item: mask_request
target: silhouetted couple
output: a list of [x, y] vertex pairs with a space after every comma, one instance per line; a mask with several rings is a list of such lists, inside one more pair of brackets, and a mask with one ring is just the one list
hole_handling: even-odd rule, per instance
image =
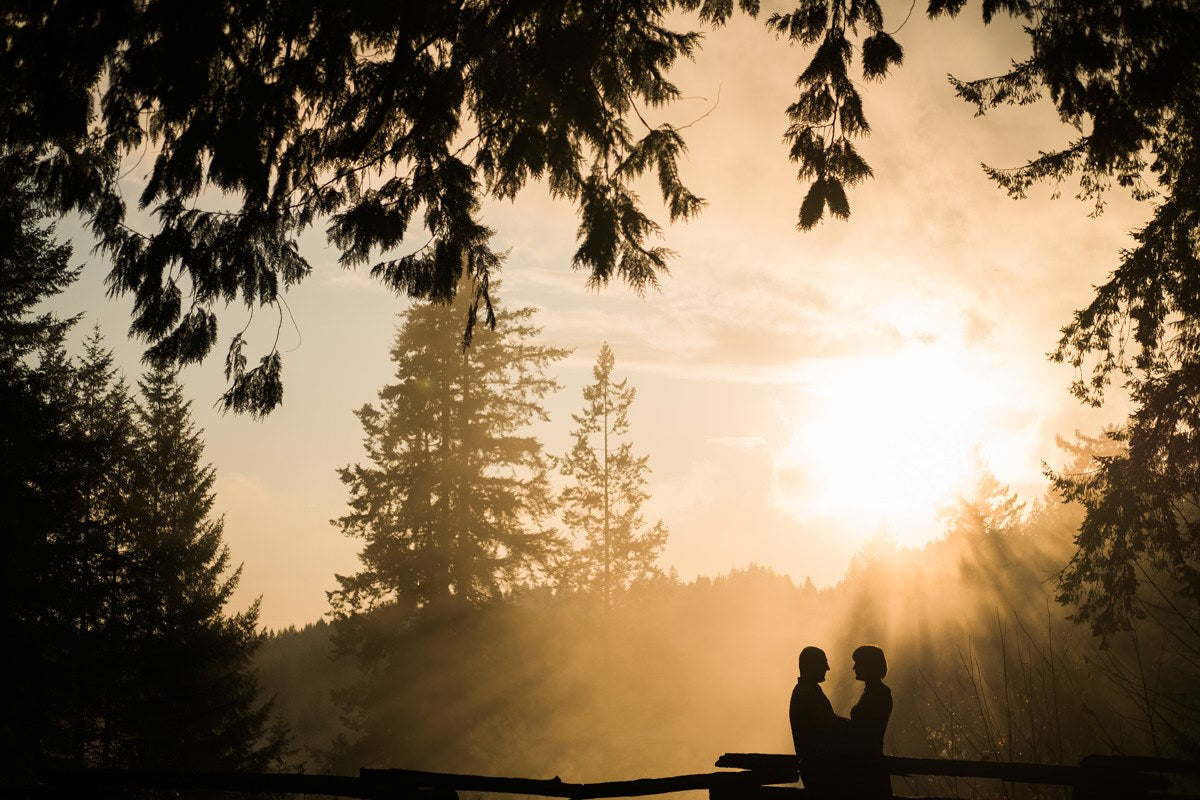
[[849, 718], [837, 716], [819, 684], [823, 682], [830, 665], [823, 650], [812, 646], [802, 649], [799, 658], [800, 675], [792, 693], [789, 714], [795, 750], [800, 759], [800, 775], [806, 789], [819, 798], [851, 798], [867, 800], [891, 797], [890, 778], [882, 763], [883, 738], [892, 709], [891, 691], [882, 681], [888, 668], [881, 648], [865, 644], [852, 653], [855, 678], [864, 683], [863, 693], [851, 710]]

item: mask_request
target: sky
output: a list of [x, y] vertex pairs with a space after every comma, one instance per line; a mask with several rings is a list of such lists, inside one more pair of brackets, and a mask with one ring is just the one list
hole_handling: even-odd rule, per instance
[[[980, 461], [1028, 501], [1045, 494], [1042, 463], [1061, 464], [1054, 436], [1094, 431], [1125, 416], [1119, 397], [1099, 411], [1082, 407], [1067, 393], [1073, 370], [1046, 359], [1073, 310], [1086, 304], [1150, 209], [1115, 192], [1101, 217], [1072, 197], [1075, 187], [1035, 187], [1026, 200], [1012, 200], [987, 180], [979, 164], [1011, 168], [1072, 138], [1047, 103], [982, 116], [954, 96], [946, 78], [996, 75], [1024, 53], [1022, 32], [1009, 22], [984, 27], [971, 4], [958, 20], [927, 21], [918, 6], [895, 36], [905, 49], [905, 64], [883, 81], [860, 85], [872, 134], [857, 143], [875, 177], [849, 191], [852, 216], [802, 233], [794, 226], [804, 192], [783, 143], [784, 113], [807, 57], [744, 16], [707, 35], [701, 53], [671, 73], [686, 99], [646, 118], [687, 127], [682, 178], [709, 206], [693, 221], [669, 226], [651, 191], [643, 196], [676, 256], [659, 289], [640, 296], [618, 283], [594, 292], [570, 265], [578, 220], [574, 209], [533, 184], [512, 201], [488, 203], [483, 216], [509, 254], [500, 276], [503, 305], [536, 307], [544, 344], [574, 348], [555, 370], [563, 388], [546, 402], [552, 420], [536, 430], [550, 452], [562, 454], [600, 345], [607, 341], [616, 356], [616, 373], [638, 389], [630, 420], [633, 440], [652, 468], [646, 514], [671, 530], [663, 562], [686, 580], [756, 563], [822, 586], [837, 582], [861, 544], [881, 532], [913, 548], [943, 533], [937, 513], [968, 486]], [[335, 574], [356, 571], [358, 546], [329, 523], [345, 509], [347, 495], [335, 468], [362, 460], [361, 431], [352, 413], [394, 377], [387, 354], [398, 316], [409, 304], [359, 271], [343, 271], [319, 227], [301, 241], [314, 273], [286, 297], [291, 317], [281, 327], [285, 388], [284, 405], [264, 420], [221, 414], [214, 404], [224, 388], [222, 350], [182, 376], [217, 475], [216, 501], [233, 561], [243, 568], [234, 610], [261, 598], [261, 623], [272, 628], [306, 624], [324, 615]], [[106, 266], [77, 220], [66, 219], [58, 232], [74, 240], [85, 275], [54, 304], [63, 313], [85, 312], [80, 337], [98, 323], [131, 382], [139, 374], [140, 345], [125, 338], [131, 301], [104, 293]], [[221, 342], [245, 325], [246, 309], [232, 307], [222, 317]], [[907, 3], [884, 3], [885, 29], [896, 30], [910, 8]], [[265, 349], [277, 323], [265, 310], [251, 333]], [[150, 160], [129, 165], [130, 196]]]

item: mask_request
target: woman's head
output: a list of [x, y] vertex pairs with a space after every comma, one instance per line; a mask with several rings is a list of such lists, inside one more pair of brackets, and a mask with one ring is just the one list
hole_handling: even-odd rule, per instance
[[855, 675], [858, 680], [880, 680], [887, 674], [887, 663], [883, 652], [879, 647], [872, 645], [864, 645], [855, 649], [852, 654]]

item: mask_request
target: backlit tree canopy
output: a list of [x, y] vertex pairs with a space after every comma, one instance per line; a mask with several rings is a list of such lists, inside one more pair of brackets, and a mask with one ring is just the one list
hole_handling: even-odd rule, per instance
[[[6, 3], [2, 23], [0, 130], [7, 154], [38, 163], [38, 186], [55, 209], [85, 214], [111, 263], [110, 288], [135, 298], [131, 332], [147, 341], [152, 362], [184, 364], [206, 358], [218, 340], [216, 308], [226, 303], [278, 306], [283, 291], [310, 273], [296, 239], [310, 225], [323, 225], [344, 266], [371, 264], [372, 274], [405, 296], [447, 301], [465, 273], [483, 282], [500, 261], [479, 211], [482, 198], [510, 198], [532, 179], [577, 207], [581, 219], [573, 262], [598, 286], [617, 278], [639, 290], [657, 283], [671, 253], [653, 241], [660, 230], [630, 186], [644, 174], [655, 178], [669, 220], [691, 217], [704, 203], [681, 182], [677, 160], [686, 147], [680, 128], [647, 123], [643, 112], [680, 97], [666, 74], [679, 59], [694, 56], [701, 35], [680, 27], [687, 11], [699, 25], [721, 25], [734, 11], [732, 0], [618, 0], [602, 3], [555, 0], [376, 2], [126, 0], [113, 3]], [[226, 407], [262, 415], [282, 400], [281, 359], [274, 346], [254, 364], [241, 335], [228, 340]], [[880, 31], [882, 16], [876, 1], [821, 4], [827, 38], [859, 23], [873, 32], [863, 45], [867, 76], [879, 76], [900, 52]], [[831, 144], [816, 172], [821, 187], [861, 174], [843, 137]], [[839, 104], [846, 104], [834, 61], [849, 56], [848, 46], [821, 45], [810, 71], [813, 86], [834, 83]], [[146, 162], [134, 196], [122, 192], [122, 167], [136, 158]], [[149, 231], [133, 223], [126, 197], [155, 218]], [[852, 134], [866, 129], [843, 112], [839, 130]], [[758, 0], [738, 0], [742, 11], [758, 14]]]
[[[663, 16], [677, 8], [697, 10], [705, 21], [720, 22], [733, 10], [720, 2], [400, 2], [179, 2], [175, 0], [130, 0], [114, 3], [5, 3], [1, 56], [0, 129], [7, 152], [38, 161], [38, 184], [57, 209], [83, 211], [111, 261], [110, 287], [136, 298], [131, 331], [147, 341], [151, 360], [184, 364], [205, 358], [217, 341], [217, 304], [270, 305], [311, 270], [296, 244], [299, 233], [322, 223], [346, 266], [373, 262], [372, 273], [405, 296], [446, 301], [465, 273], [483, 281], [499, 261], [478, 211], [482, 197], [511, 197], [532, 178], [577, 205], [582, 219], [574, 262], [598, 285], [617, 277], [640, 289], [656, 282], [669, 253], [648, 243], [659, 227], [643, 211], [629, 184], [648, 171], [655, 173], [671, 219], [691, 216], [703, 203], [680, 183], [676, 162], [685, 142], [674, 127], [630, 126], [640, 108], [663, 105], [680, 94], [665, 75], [676, 60], [694, 53], [699, 35], [668, 28]], [[252, 368], [236, 336], [229, 347], [227, 407], [265, 414], [281, 400], [280, 359], [274, 348]], [[119, 185], [122, 160], [145, 149], [150, 167], [134, 203], [153, 212], [156, 230], [135, 231]]]
[[[412, 3], [128, 0], [111, 3], [6, 3], [2, 21], [0, 128], [6, 154], [37, 163], [38, 188], [54, 208], [85, 213], [111, 262], [110, 288], [135, 297], [131, 332], [147, 341], [151, 361], [182, 364], [203, 359], [218, 341], [215, 307], [228, 302], [278, 306], [282, 290], [309, 274], [296, 237], [311, 225], [323, 225], [345, 265], [371, 264], [373, 275], [410, 297], [448, 301], [464, 272], [482, 279], [500, 263], [479, 210], [483, 197], [509, 198], [532, 179], [576, 206], [581, 219], [574, 261], [597, 286], [619, 277], [637, 289], [656, 284], [670, 253], [651, 241], [659, 231], [630, 185], [646, 172], [655, 175], [670, 220], [692, 216], [704, 203], [680, 181], [677, 160], [686, 147], [680, 128], [646, 123], [642, 111], [680, 96], [666, 74], [677, 60], [696, 56], [700, 37], [683, 24], [720, 25], [734, 13], [733, 0], [613, 0], [606, 3], [528, 0]], [[979, 110], [1048, 97], [1080, 135], [1060, 151], [1040, 154], [1021, 169], [988, 171], [1007, 191], [1020, 196], [1036, 181], [1060, 182], [1077, 173], [1083, 195], [1098, 200], [1113, 180], [1145, 198], [1158, 193], [1165, 200], [1119, 276], [1068, 330], [1059, 357], [1081, 363], [1093, 352], [1108, 353], [1118, 320], [1135, 317], [1139, 343], [1152, 359], [1164, 320], [1196, 299], [1168, 263], [1163, 280], [1135, 281], [1147, 262], [1195, 254], [1180, 237], [1192, 229], [1198, 11], [1186, 1], [1078, 3], [983, 0], [983, 20], [1005, 13], [1025, 22], [1034, 51], [1004, 76], [952, 83]], [[811, 183], [798, 216], [801, 228], [850, 212], [845, 188], [872, 174], [852, 143], [871, 129], [854, 78], [879, 79], [903, 57], [876, 0], [800, 0], [791, 12], [769, 15], [766, 28], [812, 50], [785, 133], [801, 180]], [[274, 346], [253, 365], [240, 334], [228, 340], [226, 407], [262, 414], [282, 398], [281, 360]], [[154, 215], [153, 230], [137, 230], [120, 187], [122, 165], [136, 156], [149, 164], [134, 203]], [[965, 0], [929, 0], [929, 15], [958, 14]], [[1090, 385], [1103, 386], [1115, 362], [1102, 356]], [[758, 15], [758, 0], [738, 0], [741, 11]]]

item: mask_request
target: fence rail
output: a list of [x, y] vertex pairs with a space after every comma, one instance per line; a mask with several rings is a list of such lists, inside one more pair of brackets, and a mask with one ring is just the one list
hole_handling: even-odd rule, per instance
[[[882, 760], [884, 769], [892, 776], [921, 776], [994, 779], [1008, 782], [1073, 787], [1110, 786], [1116, 785], [1131, 791], [1149, 791], [1168, 789], [1171, 783], [1170, 774], [1200, 774], [1200, 763], [1143, 757], [1089, 756], [1079, 765], [1059, 765], [1032, 763], [945, 759], [930, 759], [884, 756]], [[796, 764], [796, 756], [765, 754], [727, 753], [718, 759], [715, 765], [753, 771], [780, 771], [785, 764]]]
[[793, 764], [782, 771], [764, 770], [708, 773], [593, 783], [569, 783], [558, 778], [536, 779], [429, 772], [403, 769], [361, 769], [358, 777], [291, 774], [151, 772], [127, 770], [84, 769], [47, 773], [34, 783], [0, 787], [0, 798], [51, 797], [98, 789], [132, 788], [183, 791], [221, 791], [248, 793], [324, 795], [372, 800], [454, 800], [459, 791], [537, 796], [573, 800], [647, 796], [698, 790], [746, 791], [770, 784], [791, 783], [797, 779]]
[[600, 798], [636, 797], [696, 790], [722, 789], [736, 791], [760, 787], [765, 785], [796, 782], [797, 775], [794, 763], [780, 768], [735, 772], [718, 772], [584, 784], [564, 782], [557, 778], [547, 780], [492, 777], [425, 772], [405, 769], [361, 770], [362, 778], [381, 788], [402, 788], [426, 787], [483, 792], [517, 794], [581, 800]]
[[[710, 800], [805, 800], [810, 793], [790, 785], [799, 781], [799, 761], [794, 755], [726, 753], [715, 764], [730, 771], [593, 783], [570, 783], [557, 778], [537, 779], [428, 772], [408, 769], [361, 769], [358, 776], [290, 774], [160, 772], [106, 769], [84, 769], [45, 773], [31, 783], [0, 785], [0, 799], [9, 800], [84, 800], [119, 789], [144, 789], [178, 792], [216, 792], [319, 795], [374, 800], [457, 800], [460, 791], [585, 800], [646, 796], [698, 790], [709, 791]], [[1181, 794], [1166, 794], [1177, 776], [1200, 777], [1200, 762], [1141, 757], [1089, 756], [1077, 765], [909, 758], [888, 756], [870, 763], [894, 776], [918, 776], [995, 779], [1003, 782], [1068, 787], [1078, 800], [1116, 799], [1200, 800]], [[859, 765], [849, 761], [843, 765], [851, 770]]]

